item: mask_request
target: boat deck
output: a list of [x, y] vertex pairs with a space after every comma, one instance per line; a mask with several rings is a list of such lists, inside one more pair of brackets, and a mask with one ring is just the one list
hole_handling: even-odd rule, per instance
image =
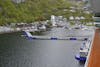
[[100, 29], [97, 29], [95, 33], [95, 35], [92, 47], [89, 59], [87, 67], [100, 67], [100, 60], [99, 62], [100, 58]]

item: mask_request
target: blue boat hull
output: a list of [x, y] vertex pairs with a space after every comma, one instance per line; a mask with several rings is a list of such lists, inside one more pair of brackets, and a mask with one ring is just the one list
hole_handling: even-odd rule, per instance
[[77, 59], [79, 61], [86, 61], [86, 57], [80, 57], [80, 55], [78, 53], [75, 57], [75, 59]]

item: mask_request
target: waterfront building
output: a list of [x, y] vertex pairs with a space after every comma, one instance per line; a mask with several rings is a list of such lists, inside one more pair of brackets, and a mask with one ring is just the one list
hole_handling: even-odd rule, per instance
[[100, 28], [100, 0], [89, 0], [91, 10], [93, 11], [94, 17], [93, 17], [95, 22], [95, 26]]

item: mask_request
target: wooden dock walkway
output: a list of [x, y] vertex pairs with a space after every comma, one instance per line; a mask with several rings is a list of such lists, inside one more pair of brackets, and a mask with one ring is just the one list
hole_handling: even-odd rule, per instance
[[99, 62], [100, 58], [100, 29], [97, 29], [95, 33], [94, 39], [91, 51], [88, 63], [87, 67], [100, 67], [100, 60]]

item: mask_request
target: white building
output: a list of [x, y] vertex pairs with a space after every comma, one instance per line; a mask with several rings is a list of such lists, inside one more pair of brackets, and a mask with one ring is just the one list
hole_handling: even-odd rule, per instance
[[51, 20], [52, 26], [56, 26], [56, 17], [53, 15], [51, 15]]
[[91, 10], [93, 11], [94, 15], [94, 19], [96, 23], [96, 27], [99, 27], [100, 29], [100, 0], [89, 0], [90, 2]]

